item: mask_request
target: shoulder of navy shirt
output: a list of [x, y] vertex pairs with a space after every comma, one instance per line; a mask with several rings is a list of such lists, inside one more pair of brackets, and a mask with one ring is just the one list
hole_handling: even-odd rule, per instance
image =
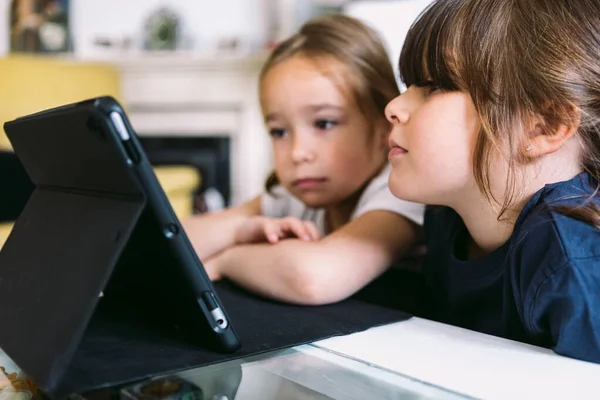
[[424, 225], [428, 250], [424, 271], [435, 307], [434, 318], [447, 323], [498, 336], [551, 348], [556, 352], [574, 358], [600, 363], [600, 230], [589, 224], [561, 214], [552, 209], [557, 205], [578, 206], [589, 200], [600, 206], [600, 196], [591, 197], [597, 184], [588, 174], [583, 173], [570, 180], [548, 185], [536, 193], [525, 206], [516, 222], [513, 234], [504, 245], [482, 258], [470, 261], [461, 260], [454, 255], [468, 233], [459, 215], [448, 207], [428, 207]]

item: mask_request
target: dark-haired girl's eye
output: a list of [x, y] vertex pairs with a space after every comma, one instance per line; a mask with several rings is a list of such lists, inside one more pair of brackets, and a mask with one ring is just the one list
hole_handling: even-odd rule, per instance
[[433, 86], [435, 85], [433, 81], [429, 80], [425, 80], [427, 81], [422, 81], [415, 83], [415, 86], [422, 88]]
[[442, 88], [438, 86], [428, 86], [427, 88], [429, 96], [430, 95], [434, 94], [442, 90]]
[[417, 83], [414, 85], [421, 88], [423, 88], [426, 90], [427, 95], [431, 95], [443, 90], [443, 88], [432, 81], [425, 81]]
[[328, 130], [336, 126], [337, 125], [337, 121], [330, 120], [324, 119], [319, 119], [315, 121], [315, 125], [318, 129], [323, 130]]

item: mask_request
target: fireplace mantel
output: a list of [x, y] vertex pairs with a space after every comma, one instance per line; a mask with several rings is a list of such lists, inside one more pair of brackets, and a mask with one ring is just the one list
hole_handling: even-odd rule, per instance
[[127, 56], [111, 62], [119, 68], [122, 79], [122, 95], [131, 122], [140, 137], [177, 137], [225, 136], [231, 138], [231, 204], [237, 204], [260, 193], [264, 180], [272, 166], [269, 140], [264, 128], [258, 100], [258, 74], [265, 57], [261, 54], [246, 56], [204, 56], [174, 53], [158, 53], [154, 54]]

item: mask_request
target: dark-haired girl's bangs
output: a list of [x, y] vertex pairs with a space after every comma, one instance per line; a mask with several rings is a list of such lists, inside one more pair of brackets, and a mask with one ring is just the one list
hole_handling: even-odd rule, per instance
[[419, 17], [411, 27], [404, 42], [399, 61], [399, 68], [400, 78], [408, 89], [411, 85], [422, 86], [433, 86], [448, 90], [460, 90], [461, 86], [458, 71], [458, 50], [454, 45], [460, 42], [458, 37], [461, 32], [460, 27], [455, 25], [453, 15], [456, 11], [457, 2], [449, 2], [436, 2], [429, 6]]

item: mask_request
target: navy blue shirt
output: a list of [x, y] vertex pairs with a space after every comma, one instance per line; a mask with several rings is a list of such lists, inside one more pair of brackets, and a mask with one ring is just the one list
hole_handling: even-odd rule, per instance
[[[504, 245], [484, 257], [466, 262], [456, 254], [466, 254], [469, 241], [469, 234], [460, 216], [449, 207], [432, 207], [427, 210], [424, 227], [428, 249], [424, 270], [434, 305], [434, 318], [443, 322], [494, 335], [551, 348], [557, 353], [576, 358], [600, 363], [600, 229], [552, 210], [555, 205], [579, 205], [590, 197], [597, 183], [584, 173], [568, 181], [548, 185], [534, 195], [524, 208], [516, 222], [512, 235]], [[595, 195], [594, 204], [600, 204], [600, 197]]]

